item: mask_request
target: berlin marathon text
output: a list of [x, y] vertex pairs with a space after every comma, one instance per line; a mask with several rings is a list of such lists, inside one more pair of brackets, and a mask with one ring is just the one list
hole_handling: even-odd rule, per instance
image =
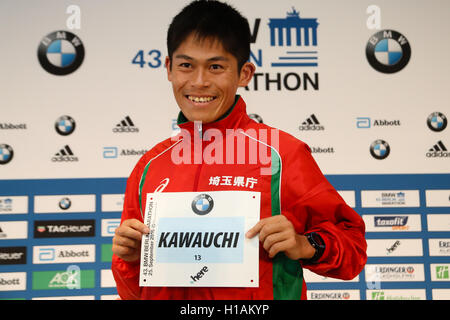
[[236, 248], [239, 240], [240, 234], [239, 232], [177, 232], [162, 232], [159, 239], [158, 247], [164, 247], [187, 248], [191, 247], [206, 248], [213, 246], [217, 248]]
[[294, 72], [284, 73], [255, 73], [251, 83], [244, 89], [248, 91], [250, 90], [257, 91], [263, 90], [268, 91], [280, 91], [284, 90], [291, 91], [303, 90], [305, 91], [313, 89], [314, 90], [319, 90], [319, 75], [317, 72], [311, 75], [311, 74], [305, 72], [301, 74]]

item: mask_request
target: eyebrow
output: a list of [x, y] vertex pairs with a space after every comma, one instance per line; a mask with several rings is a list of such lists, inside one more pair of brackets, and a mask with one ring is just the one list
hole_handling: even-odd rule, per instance
[[[215, 56], [217, 57], [212, 57], [208, 59], [206, 60], [210, 62], [221, 61], [229, 61], [229, 59], [223, 56]], [[175, 56], [175, 58], [188, 60], [191, 61], [195, 60], [195, 59], [187, 55], [181, 54], [179, 54]]]

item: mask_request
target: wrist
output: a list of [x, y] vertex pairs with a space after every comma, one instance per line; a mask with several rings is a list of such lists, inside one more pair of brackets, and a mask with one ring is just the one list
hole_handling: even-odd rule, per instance
[[323, 254], [325, 250], [325, 243], [321, 236], [317, 233], [315, 232], [311, 232], [306, 234], [305, 235], [305, 236], [310, 245], [314, 249], [314, 253], [312, 257], [304, 259], [305, 264], [306, 263], [315, 263], [320, 259]]

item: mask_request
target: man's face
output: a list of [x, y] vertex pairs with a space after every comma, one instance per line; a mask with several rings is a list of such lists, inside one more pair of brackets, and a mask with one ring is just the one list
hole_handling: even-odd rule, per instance
[[171, 60], [167, 56], [166, 63], [168, 79], [172, 84], [174, 95], [179, 107], [188, 120], [206, 123], [213, 122], [219, 118], [233, 105], [237, 88], [245, 86], [249, 83], [255, 70], [254, 65], [248, 62], [243, 66], [239, 73], [237, 59], [223, 48], [220, 42], [209, 39], [199, 41], [191, 34], [174, 52]]

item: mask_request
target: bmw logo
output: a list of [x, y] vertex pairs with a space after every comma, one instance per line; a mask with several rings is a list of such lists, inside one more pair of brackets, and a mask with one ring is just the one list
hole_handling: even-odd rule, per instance
[[78, 69], [82, 63], [84, 58], [85, 52], [83, 44], [79, 38], [71, 32], [65, 31], [56, 31], [49, 34], [42, 39], [38, 48], [38, 58], [41, 65], [46, 71], [54, 75], [66, 75], [71, 73]]
[[442, 131], [446, 128], [447, 124], [447, 119], [445, 115], [439, 112], [435, 112], [431, 114], [430, 114], [427, 119], [427, 124], [429, 128], [433, 131], [438, 132]]
[[376, 159], [380, 160], [384, 159], [388, 156], [390, 152], [390, 148], [389, 144], [385, 141], [380, 139], [378, 139], [371, 144], [370, 148], [370, 152], [372, 156]]
[[263, 119], [257, 114], [249, 114], [249, 116], [248, 114], [249, 118], [253, 120], [258, 123], [263, 123]]
[[14, 153], [12, 147], [6, 144], [0, 144], [0, 165], [3, 165], [8, 163], [12, 160]]
[[58, 118], [55, 123], [55, 128], [56, 130], [59, 134], [64, 136], [69, 135], [75, 130], [75, 123], [74, 119], [69, 116], [65, 115]]
[[201, 194], [197, 196], [196, 196], [192, 202], [191, 206], [193, 211], [197, 214], [200, 215], [205, 215], [209, 213], [213, 208], [214, 204], [214, 202], [211, 196], [207, 194]]
[[66, 198], [62, 198], [59, 202], [59, 206], [62, 210], [66, 210], [70, 208], [71, 204], [71, 200], [69, 198], [65, 197]]
[[366, 56], [371, 66], [376, 70], [383, 73], [394, 73], [403, 69], [409, 62], [411, 55], [411, 49], [408, 41], [405, 36], [394, 30], [382, 30], [371, 36], [366, 46]]

